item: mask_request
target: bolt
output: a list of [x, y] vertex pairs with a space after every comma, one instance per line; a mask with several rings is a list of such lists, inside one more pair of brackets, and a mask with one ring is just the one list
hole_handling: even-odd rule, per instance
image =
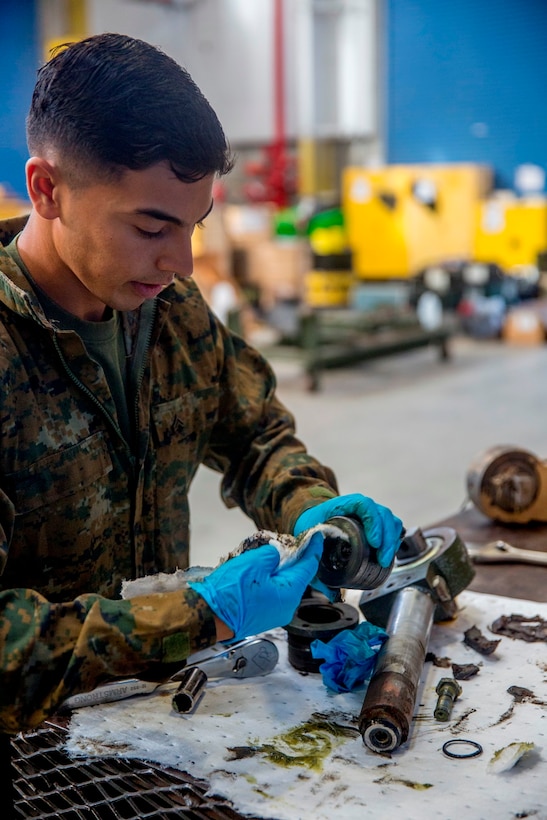
[[436, 692], [439, 696], [437, 702], [434, 713], [435, 719], [442, 722], [448, 721], [452, 712], [453, 705], [462, 692], [462, 688], [458, 682], [453, 678], [443, 678], [437, 683]]
[[236, 661], [233, 668], [233, 672], [238, 672], [245, 668], [247, 664], [247, 659], [244, 657], [239, 657]]

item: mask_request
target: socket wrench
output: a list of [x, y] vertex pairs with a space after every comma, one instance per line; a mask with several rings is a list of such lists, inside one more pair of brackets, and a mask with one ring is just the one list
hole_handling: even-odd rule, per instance
[[[89, 692], [74, 694], [61, 703], [60, 710], [65, 711], [124, 699], [141, 694], [151, 694], [159, 687], [171, 682], [184, 682], [189, 670], [197, 667], [203, 671], [207, 678], [240, 678], [265, 675], [272, 671], [277, 663], [279, 654], [276, 644], [265, 638], [251, 637], [220, 649], [216, 646], [191, 655], [184, 666], [166, 681], [158, 682], [133, 678], [114, 681], [99, 686]], [[192, 696], [195, 706], [200, 692], [195, 692]]]
[[466, 542], [467, 552], [475, 563], [520, 563], [547, 566], [547, 552], [536, 550], [529, 550], [514, 546], [502, 540], [497, 540], [482, 545]]
[[180, 713], [186, 713], [194, 709], [202, 696], [209, 678], [244, 678], [265, 675], [272, 671], [277, 663], [279, 655], [276, 644], [264, 638], [250, 638], [237, 643], [211, 656], [205, 657], [203, 661], [193, 662], [184, 667], [171, 677], [170, 681], [180, 681], [179, 686], [172, 698], [173, 709]]
[[272, 671], [278, 662], [279, 654], [277, 647], [273, 642], [265, 638], [251, 637], [222, 648], [214, 647], [195, 654], [191, 656], [185, 666], [174, 674], [169, 680], [174, 681], [180, 680], [185, 669], [191, 666], [198, 666], [206, 673], [208, 678], [244, 678], [265, 675]]

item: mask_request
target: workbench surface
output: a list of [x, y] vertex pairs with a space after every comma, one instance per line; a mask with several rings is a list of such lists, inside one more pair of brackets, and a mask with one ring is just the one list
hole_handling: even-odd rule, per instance
[[[501, 540], [519, 548], [547, 552], [547, 524], [508, 525], [492, 521], [473, 507], [468, 507], [432, 526], [449, 526], [456, 530], [465, 543], [485, 544], [492, 541]], [[547, 566], [502, 563], [498, 564], [475, 564], [476, 574], [469, 588], [475, 591], [542, 602], [547, 602]]]
[[[356, 725], [364, 693], [331, 694], [317, 674], [301, 675], [288, 664], [285, 632], [279, 629], [268, 635], [278, 643], [281, 658], [275, 670], [266, 677], [211, 682], [196, 713], [184, 716], [172, 712], [169, 696], [152, 695], [81, 710], [72, 717], [67, 746], [71, 754], [91, 757], [111, 754], [113, 749], [123, 758], [152, 759], [169, 767], [185, 769], [191, 776], [208, 779], [212, 793], [227, 797], [240, 813], [278, 820], [333, 820], [373, 820], [396, 817], [412, 820], [427, 818], [481, 820], [522, 817], [547, 818], [547, 789], [545, 782], [547, 750], [547, 654], [544, 643], [528, 643], [503, 636], [493, 655], [484, 656], [463, 643], [464, 631], [476, 625], [488, 639], [498, 638], [488, 628], [499, 616], [516, 614], [547, 619], [547, 605], [465, 591], [458, 598], [460, 610], [457, 620], [434, 625], [428, 649], [439, 659], [446, 658], [457, 664], [477, 664], [480, 673], [464, 682], [449, 723], [437, 722], [433, 715], [437, 699], [435, 688], [441, 678], [452, 675], [451, 669], [425, 662], [409, 740], [389, 755], [378, 755], [365, 747]], [[501, 773], [491, 772], [492, 760], [501, 749], [519, 743], [532, 744], [517, 766]], [[443, 754], [443, 744], [458, 737], [480, 744], [483, 754], [467, 759], [452, 759]], [[508, 688], [523, 687], [532, 693], [526, 702], [516, 703]]]
[[[273, 820], [331, 820], [336, 817], [382, 820], [387, 817], [483, 820], [532, 816], [537, 820], [547, 820], [547, 788], [545, 778], [547, 751], [547, 652], [544, 642], [528, 643], [503, 636], [496, 653], [486, 658], [462, 643], [464, 630], [476, 624], [487, 638], [499, 638], [488, 630], [498, 616], [514, 614], [547, 618], [547, 567], [515, 564], [480, 565], [470, 588], [458, 597], [460, 613], [452, 623], [434, 624], [429, 649], [437, 658], [448, 657], [455, 663], [477, 663], [481, 672], [462, 684], [463, 690], [446, 725], [434, 720], [435, 685], [452, 670], [425, 663], [414, 719], [408, 741], [386, 757], [368, 751], [355, 727], [364, 693], [329, 694], [318, 675], [301, 676], [288, 664], [284, 630], [272, 633], [280, 648], [280, 663], [271, 675], [264, 678], [211, 682], [196, 713], [184, 716], [171, 712], [169, 692], [81, 710], [73, 715], [68, 732], [68, 757], [64, 749], [55, 751], [59, 770], [63, 760], [87, 769], [94, 764], [97, 778], [104, 767], [123, 770], [123, 778], [135, 788], [132, 805], [136, 805], [145, 761], [150, 761], [149, 778], [140, 795], [158, 810], [149, 817], [234, 818], [249, 817]], [[495, 524], [472, 508], [432, 525], [454, 527], [465, 542], [482, 543], [499, 539], [527, 549], [547, 549], [547, 525], [508, 527]], [[279, 748], [286, 742], [286, 732], [304, 729], [301, 744], [289, 750], [293, 756], [311, 751], [311, 757], [293, 765], [281, 765], [268, 757], [268, 746]], [[512, 744], [521, 742], [534, 744], [514, 768], [502, 773], [491, 772], [489, 764], [494, 753]], [[481, 743], [482, 755], [464, 760], [447, 758], [441, 750], [445, 741], [461, 737]], [[525, 687], [534, 695], [518, 704], [507, 690], [514, 686]], [[51, 817], [47, 814], [25, 814], [19, 802], [17, 816]], [[111, 796], [100, 811], [116, 809]], [[180, 798], [169, 804], [170, 794], [178, 788]], [[93, 817], [83, 809], [73, 817]], [[131, 818], [131, 814], [96, 815]], [[325, 716], [332, 729], [321, 726]], [[182, 794], [189, 813], [180, 806]]]

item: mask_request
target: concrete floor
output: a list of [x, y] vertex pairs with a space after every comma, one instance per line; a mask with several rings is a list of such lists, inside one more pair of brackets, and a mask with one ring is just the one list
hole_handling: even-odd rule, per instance
[[[424, 528], [456, 512], [466, 500], [466, 473], [474, 457], [493, 445], [507, 444], [529, 449], [542, 459], [547, 457], [547, 347], [512, 346], [495, 340], [489, 341], [458, 337], [452, 341], [450, 361], [441, 362], [436, 348], [418, 350], [345, 369], [325, 372], [320, 393], [307, 393], [298, 365], [273, 361], [279, 382], [279, 395], [296, 416], [298, 434], [315, 456], [334, 469], [338, 477], [341, 493], [361, 492], [388, 506], [402, 518], [406, 527], [420, 526]], [[190, 493], [192, 517], [192, 563], [210, 566], [256, 528], [239, 510], [227, 510], [220, 500], [218, 475], [201, 467]]]

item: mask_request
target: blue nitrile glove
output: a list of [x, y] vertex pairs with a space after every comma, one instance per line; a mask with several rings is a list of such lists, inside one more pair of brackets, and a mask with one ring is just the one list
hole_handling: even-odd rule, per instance
[[297, 535], [306, 530], [335, 516], [355, 516], [361, 521], [368, 544], [377, 550], [378, 563], [383, 567], [389, 567], [400, 545], [400, 541], [403, 530], [402, 521], [387, 508], [360, 494], [350, 494], [333, 498], [302, 512], [296, 522], [293, 534]]
[[269, 544], [242, 553], [220, 565], [200, 582], [193, 582], [188, 585], [202, 596], [216, 615], [235, 633], [232, 642], [278, 627], [287, 625], [292, 619], [306, 588], [317, 571], [323, 548], [323, 535], [317, 532], [311, 539], [304, 552], [292, 563], [279, 567], [280, 554], [277, 548]]
[[375, 669], [378, 653], [382, 646], [388, 638], [388, 634], [382, 629], [364, 620], [353, 629], [346, 629], [340, 632], [326, 643], [315, 639], [310, 645], [311, 654], [315, 659], [324, 659], [319, 668], [324, 683], [327, 688], [337, 693], [348, 692], [363, 685], [369, 681]]

